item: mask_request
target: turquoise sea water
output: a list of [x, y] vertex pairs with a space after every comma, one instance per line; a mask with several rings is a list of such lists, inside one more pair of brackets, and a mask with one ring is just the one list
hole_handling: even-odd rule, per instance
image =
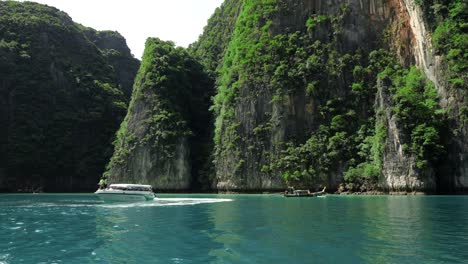
[[328, 196], [324, 198], [284, 198], [278, 195], [160, 195], [161, 200], [131, 204], [104, 204], [92, 195], [0, 195], [0, 263], [221, 263], [468, 263], [468, 196], [385, 196], [371, 197], [349, 196]]

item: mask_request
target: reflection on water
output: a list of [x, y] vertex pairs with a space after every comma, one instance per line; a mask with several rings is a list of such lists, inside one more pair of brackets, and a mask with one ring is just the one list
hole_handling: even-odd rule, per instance
[[408, 197], [404, 196], [352, 197], [329, 196], [325, 198], [287, 198], [277, 195], [246, 195], [228, 196], [206, 195], [164, 195], [150, 202], [105, 204], [91, 195], [0, 195], [0, 264], [13, 263], [282, 263], [464, 263], [468, 256], [468, 197], [462, 196], [447, 197], [424, 196]]
[[367, 203], [367, 207], [363, 212], [367, 221], [363, 221], [364, 239], [363, 249], [359, 255], [368, 263], [415, 263], [460, 263], [467, 259], [468, 255], [464, 249], [468, 241], [462, 238], [468, 234], [467, 225], [468, 216], [466, 212], [468, 200], [464, 197], [411, 197], [402, 196], [398, 197], [381, 197], [378, 203]]

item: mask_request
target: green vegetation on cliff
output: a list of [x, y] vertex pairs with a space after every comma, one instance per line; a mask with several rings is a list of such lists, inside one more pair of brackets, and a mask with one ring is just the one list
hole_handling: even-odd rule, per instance
[[444, 112], [439, 106], [437, 93], [434, 86], [417, 68], [413, 67], [409, 69], [400, 68], [395, 64], [391, 64], [378, 76], [381, 78], [390, 78], [393, 84], [390, 90], [392, 94], [394, 102], [393, 110], [397, 117], [397, 121], [407, 138], [402, 138], [403, 144], [403, 150], [414, 155], [416, 159], [416, 166], [421, 169], [425, 168], [431, 163], [437, 162], [440, 157], [444, 152], [444, 147], [441, 138], [441, 132], [443, 128], [445, 119]]
[[449, 83], [456, 89], [467, 89], [468, 85], [468, 34], [467, 30], [468, 12], [468, 3], [463, 0], [430, 0], [428, 1], [420, 1], [418, 4], [422, 7], [425, 12], [425, 16], [433, 32], [432, 41], [437, 54], [444, 55], [448, 63], [447, 75]]
[[[211, 115], [209, 109], [210, 99], [212, 95], [210, 91], [213, 85], [200, 64], [191, 57], [186, 50], [180, 47], [176, 48], [172, 42], [165, 42], [155, 38], [149, 38], [146, 43], [145, 50], [141, 66], [135, 81], [135, 86], [127, 115], [118, 132], [115, 142], [115, 152], [109, 164], [106, 174], [113, 180], [118, 179], [128, 181], [136, 180], [139, 172], [146, 182], [154, 184], [157, 188], [178, 189], [189, 186], [178, 186], [162, 181], [167, 178], [169, 183], [174, 178], [181, 177], [191, 184], [193, 188], [198, 188], [200, 184], [207, 185], [207, 172], [205, 167], [211, 151]], [[142, 164], [137, 168], [132, 168], [131, 159], [145, 159], [139, 155], [139, 150], [148, 151], [151, 157], [150, 164]], [[184, 166], [191, 167], [184, 170]], [[195, 178], [191, 183], [191, 177]]]
[[112, 136], [120, 123], [126, 110], [125, 98], [116, 81], [112, 68], [101, 53], [84, 35], [81, 26], [75, 23], [64, 13], [50, 7], [29, 2], [1, 1], [0, 9], [0, 128], [0, 189], [15, 191], [19, 189], [35, 189], [42, 187], [49, 191], [64, 191], [89, 190], [93, 189], [111, 152]]
[[468, 3], [463, 0], [430, 0], [428, 1], [420, 1], [418, 4], [422, 7], [425, 12], [425, 17], [434, 33], [432, 39], [434, 46], [438, 54], [446, 54], [451, 66], [451, 70], [455, 73], [460, 73], [466, 71], [468, 64], [466, 57], [468, 44], [468, 34], [466, 31], [466, 22], [468, 19]]
[[[414, 157], [415, 169], [423, 174], [427, 168], [434, 168], [447, 149], [441, 136], [447, 127], [445, 113], [439, 106], [436, 89], [416, 67], [403, 67], [398, 60], [409, 62], [412, 58], [397, 58], [392, 51], [391, 29], [390, 21], [373, 21], [363, 14], [362, 5], [353, 1], [332, 7], [285, 0], [252, 1], [233, 1], [227, 0], [210, 20], [204, 34], [194, 46], [203, 63], [216, 78], [217, 91], [212, 108], [216, 116], [214, 157], [218, 188], [247, 190], [281, 188], [281, 182], [312, 188], [321, 185], [337, 186], [341, 182], [357, 186], [367, 183], [376, 188], [381, 180], [388, 133], [399, 133], [404, 157]], [[452, 64], [461, 69], [467, 59], [449, 55], [464, 51], [462, 28], [464, 12], [461, 3], [448, 5], [451, 19], [457, 23], [458, 30], [453, 39], [444, 38], [448, 58], [460, 58], [458, 62], [452, 60]], [[379, 80], [389, 83], [389, 99], [390, 115], [396, 118], [398, 129], [390, 128], [384, 112], [375, 105]], [[356, 25], [363, 27], [367, 22], [370, 28], [364, 33], [356, 29]], [[232, 29], [220, 28], [220, 24], [232, 25]]]
[[127, 101], [130, 101], [134, 80], [140, 65], [139, 60], [133, 57], [127, 45], [124, 37], [117, 32], [113, 31], [97, 31], [88, 27], [83, 27], [83, 30], [87, 38], [98, 47], [106, 58], [109, 64], [113, 67], [115, 78], [121, 86], [121, 89], [124, 93]]
[[189, 50], [199, 61], [204, 67], [207, 72], [213, 77], [222, 60], [226, 48], [232, 35], [232, 31], [234, 30], [234, 25], [238, 15], [243, 1], [241, 0], [230, 0], [223, 3], [220, 8], [217, 8], [212, 16], [208, 21], [208, 25], [205, 27], [205, 31], [198, 41], [189, 46]]
[[[249, 174], [247, 157], [263, 156], [252, 169], [273, 177], [280, 172], [286, 182], [310, 186], [326, 183], [329, 174], [338, 166], [366, 167], [366, 172], [376, 177], [379, 170], [378, 165], [365, 165], [366, 158], [353, 155], [362, 148], [369, 152], [373, 147], [362, 146], [374, 136], [374, 123], [367, 118], [373, 115], [372, 101], [374, 102], [376, 73], [368, 68], [368, 59], [362, 50], [345, 51], [340, 48], [341, 26], [349, 8], [343, 4], [335, 15], [316, 14], [311, 16], [304, 25], [294, 25], [299, 29], [295, 30], [273, 27], [275, 21], [285, 13], [289, 15], [290, 5], [283, 1], [243, 1], [241, 10], [236, 18], [235, 26], [218, 70], [218, 89], [213, 108], [217, 117], [215, 135], [216, 152], [215, 156], [217, 167], [232, 167], [222, 173], [233, 179], [236, 174]], [[284, 138], [279, 140], [271, 138], [276, 130], [285, 129], [283, 112], [298, 100], [304, 100], [312, 109], [306, 110], [307, 114], [314, 115], [313, 124], [306, 124], [308, 118], [296, 116], [292, 125], [297, 128]], [[255, 104], [255, 96], [270, 104], [263, 112], [251, 113], [253, 120], [249, 120], [245, 111], [256, 111], [256, 109], [242, 109], [239, 105], [245, 100], [250, 100]], [[223, 8], [234, 6], [238, 2], [226, 1]], [[203, 38], [199, 41], [209, 41], [216, 38]], [[362, 156], [376, 156], [369, 153], [362, 153]], [[241, 179], [238, 184], [245, 185], [245, 180]], [[344, 86], [348, 86], [347, 91], [340, 90]], [[211, 29], [206, 31], [214, 34]]]
[[[345, 174], [345, 180], [354, 180], [358, 177], [371, 178], [376, 179], [379, 175], [381, 160], [381, 141], [385, 134], [375, 132], [381, 125], [375, 125], [374, 112], [372, 105], [375, 95], [375, 89], [374, 85], [376, 78], [375, 70], [367, 58], [363, 58], [362, 51], [358, 50], [353, 54], [339, 52], [336, 39], [341, 32], [332, 30], [331, 34], [336, 37], [324, 45], [310, 37], [313, 47], [306, 53], [311, 54], [308, 60], [303, 60], [309, 75], [298, 76], [298, 80], [310, 79], [309, 84], [303, 83], [298, 87], [306, 87], [306, 92], [317, 105], [318, 116], [316, 122], [320, 124], [316, 130], [312, 130], [309, 138], [304, 144], [291, 142], [276, 164], [276, 168], [280, 170], [288, 183], [295, 184], [318, 185], [328, 181], [328, 175], [339, 167], [350, 168]], [[346, 85], [347, 91], [341, 93], [338, 88]], [[329, 18], [322, 17], [313, 21], [324, 21]], [[339, 29], [339, 24], [337, 24], [332, 28]], [[290, 46], [295, 50], [300, 46]], [[337, 19], [335, 23], [341, 22]], [[305, 39], [309, 39], [306, 35]]]

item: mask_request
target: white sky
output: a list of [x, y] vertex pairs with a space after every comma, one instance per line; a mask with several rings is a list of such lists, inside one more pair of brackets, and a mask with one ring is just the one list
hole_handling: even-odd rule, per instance
[[179, 46], [187, 47], [191, 43], [197, 40], [209, 18], [214, 12], [216, 8], [220, 6], [223, 0], [32, 0], [35, 2], [46, 4], [57, 8], [67, 13], [76, 22], [98, 30], [113, 30], [117, 31], [125, 37], [128, 45], [136, 58], [141, 58], [144, 48], [144, 44], [147, 37], [157, 37], [164, 40], [172, 40]]

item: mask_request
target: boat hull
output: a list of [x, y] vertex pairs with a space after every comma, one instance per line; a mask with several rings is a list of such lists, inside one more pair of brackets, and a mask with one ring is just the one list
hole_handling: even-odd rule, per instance
[[284, 194], [285, 197], [314, 197], [325, 196], [325, 194]]
[[325, 193], [326, 187], [324, 187], [322, 191], [315, 192], [311, 192], [308, 190], [295, 190], [292, 188], [290, 188], [284, 193], [284, 197], [317, 197], [326, 195], [326, 191]]
[[132, 193], [116, 193], [100, 192], [96, 192], [97, 195], [101, 200], [109, 202], [136, 202], [153, 200], [155, 197], [153, 193], [147, 193], [143, 194], [137, 193], [138, 194]]

